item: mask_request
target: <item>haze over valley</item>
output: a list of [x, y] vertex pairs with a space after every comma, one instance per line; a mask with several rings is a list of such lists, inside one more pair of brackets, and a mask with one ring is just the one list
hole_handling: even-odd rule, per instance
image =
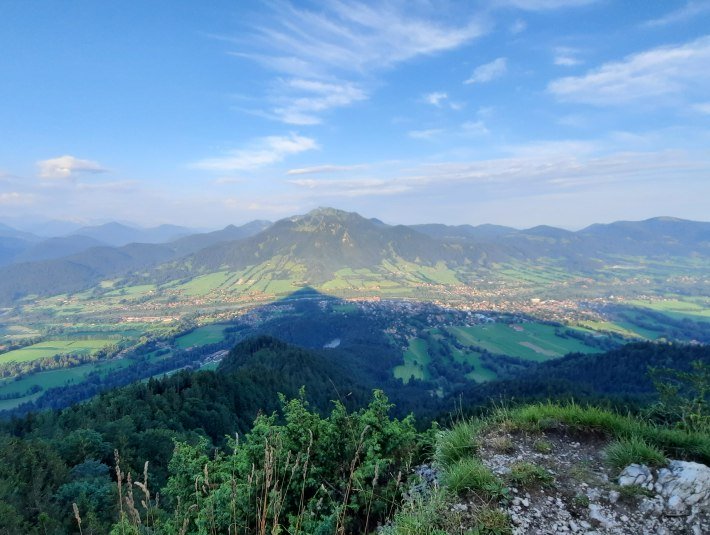
[[59, 535], [516, 535], [565, 533], [610, 535], [710, 533], [710, 111], [710, 1], [612, 2], [601, 0], [305, 0], [245, 1], [0, 2], [0, 534]]

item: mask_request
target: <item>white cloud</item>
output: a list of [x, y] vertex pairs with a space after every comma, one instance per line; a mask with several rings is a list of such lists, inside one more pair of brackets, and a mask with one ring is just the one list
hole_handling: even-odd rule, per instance
[[595, 142], [571, 140], [542, 141], [508, 148], [509, 157], [473, 161], [422, 163], [399, 162], [396, 168], [389, 164], [368, 164], [368, 176], [338, 180], [330, 178], [298, 178], [289, 182], [319, 197], [341, 198], [371, 196], [375, 197], [401, 193], [424, 195], [466, 191], [460, 188], [471, 187], [484, 198], [504, 198], [593, 191], [603, 184], [636, 187], [640, 184], [664, 183], [670, 180], [701, 180], [710, 167], [707, 157], [672, 150], [644, 151], [619, 150], [610, 152], [608, 148], [621, 145], [621, 141], [609, 139]]
[[276, 107], [273, 111], [274, 116], [286, 124], [305, 125], [319, 124], [321, 120], [317, 114], [333, 108], [348, 106], [353, 103], [367, 98], [365, 91], [353, 83], [328, 83], [316, 80], [295, 78], [286, 81], [284, 95], [279, 98], [285, 102], [283, 106]]
[[382, 179], [362, 178], [363, 179], [340, 180], [325, 180], [303, 179], [292, 180], [289, 182], [304, 189], [312, 190], [309, 196], [330, 197], [352, 197], [375, 196], [387, 196], [405, 192], [411, 189], [410, 185], [396, 181]]
[[448, 94], [444, 92], [433, 92], [424, 95], [423, 100], [427, 103], [437, 107], [441, 107], [443, 101], [448, 100]]
[[36, 162], [39, 169], [39, 175], [41, 178], [52, 179], [70, 178], [78, 174], [82, 174], [86, 173], [93, 174], [106, 172], [107, 170], [97, 162], [89, 160], [78, 159], [74, 156], [67, 155], [59, 157]]
[[272, 136], [256, 139], [248, 148], [234, 150], [223, 156], [214, 158], [205, 159], [193, 164], [193, 167], [213, 171], [231, 171], [252, 170], [282, 161], [288, 156], [319, 148], [317, 142], [311, 138], [292, 134], [288, 136]]
[[488, 134], [489, 131], [484, 122], [480, 120], [476, 121], [469, 121], [465, 122], [461, 125], [461, 129], [464, 133], [469, 134]]
[[574, 7], [578, 7], [591, 4], [598, 0], [503, 0], [500, 4], [505, 4], [525, 10], [532, 11], [538, 11]]
[[506, 58], [502, 57], [496, 59], [491, 62], [481, 65], [475, 69], [471, 77], [464, 82], [465, 84], [486, 83], [502, 76], [507, 72], [507, 62]]
[[561, 100], [599, 105], [616, 105], [652, 97], [656, 98], [655, 104], [659, 103], [657, 97], [683, 93], [690, 88], [699, 88], [703, 92], [710, 80], [710, 37], [707, 36], [685, 44], [660, 47], [628, 56], [622, 61], [608, 63], [581, 76], [560, 78], [551, 82], [547, 89]]
[[16, 192], [2, 192], [0, 195], [0, 205], [21, 205], [30, 204], [34, 200], [34, 196], [31, 194]]
[[426, 129], [422, 130], [412, 130], [407, 133], [410, 138], [424, 140], [429, 140], [434, 138], [438, 136], [444, 132], [443, 129]]
[[514, 35], [521, 33], [527, 29], [527, 22], [522, 19], [517, 19], [509, 28], [510, 33]]
[[256, 37], [250, 36], [248, 42], [261, 44], [264, 50], [254, 59], [279, 72], [300, 74], [305, 70], [309, 73], [335, 70], [361, 72], [387, 67], [420, 55], [426, 55], [456, 48], [483, 34], [483, 25], [469, 17], [461, 23], [447, 21], [437, 14], [440, 10], [434, 5], [418, 10], [408, 3], [385, 1], [370, 5], [357, 2], [335, 0], [324, 4], [317, 10], [309, 10], [287, 2], [276, 4], [271, 24], [258, 28]]
[[273, 3], [271, 15], [266, 22], [256, 23], [238, 39], [230, 39], [242, 48], [233, 55], [252, 60], [279, 74], [291, 77], [292, 81], [275, 83], [276, 90], [271, 99], [276, 105], [263, 114], [289, 124], [310, 125], [321, 123], [320, 114], [331, 108], [346, 106], [369, 97], [363, 84], [372, 84], [375, 72], [422, 55], [431, 55], [460, 47], [484, 33], [484, 26], [466, 9], [461, 9], [462, 16], [443, 15], [439, 6], [386, 1], [371, 5], [345, 0], [333, 0], [319, 5], [317, 9], [309, 9], [290, 2]]
[[554, 49], [554, 62], [556, 65], [570, 67], [582, 64], [584, 62], [578, 58], [579, 51], [573, 48], [567, 47], [558, 47]]
[[698, 103], [692, 106], [693, 109], [703, 114], [709, 114], [710, 116], [710, 102], [701, 102], [703, 103]]
[[291, 169], [286, 172], [287, 175], [299, 175], [316, 174], [329, 173], [344, 172], [359, 169], [365, 166], [361, 165], [351, 165], [347, 166], [339, 165], [320, 165], [322, 166], [317, 166], [302, 168]]
[[710, 2], [706, 1], [688, 1], [685, 6], [673, 11], [662, 17], [645, 22], [644, 26], [651, 28], [655, 27], [664, 26], [676, 23], [684, 22], [710, 11]]
[[139, 184], [136, 180], [122, 180], [120, 181], [116, 181], [97, 183], [76, 183], [76, 190], [83, 190], [87, 191], [98, 190], [114, 192], [118, 193], [123, 192], [131, 192], [136, 191]]

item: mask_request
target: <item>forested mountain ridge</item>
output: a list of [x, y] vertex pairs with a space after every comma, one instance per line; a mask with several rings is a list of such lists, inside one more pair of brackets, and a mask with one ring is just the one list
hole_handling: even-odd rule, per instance
[[[433, 434], [416, 434], [412, 419], [391, 420], [386, 399], [378, 393], [366, 409], [371, 385], [362, 383], [336, 359], [337, 353], [317, 352], [288, 345], [268, 336], [246, 340], [234, 347], [216, 371], [185, 371], [107, 392], [90, 401], [59, 411], [35, 413], [4, 423], [0, 435], [0, 491], [0, 528], [12, 533], [68, 532], [73, 529], [72, 503], [77, 503], [85, 529], [106, 534], [119, 516], [114, 465], [142, 480], [145, 462], [149, 462], [150, 488], [161, 493], [160, 507], [183, 515], [175, 498], [194, 500], [194, 471], [204, 472], [204, 465], [209, 465], [211, 481], [221, 481], [220, 472], [212, 471], [232, 452], [250, 456], [243, 477], [246, 482], [252, 463], [265, 458], [261, 441], [249, 446], [249, 437], [269, 440], [275, 447], [298, 436], [297, 450], [305, 454], [311, 443], [314, 464], [331, 458], [335, 464], [326, 466], [329, 480], [341, 502], [356, 451], [362, 446], [362, 466], [368, 466], [367, 482], [377, 481], [392, 492], [424, 452]], [[686, 368], [690, 359], [710, 363], [708, 347], [662, 344], [638, 344], [600, 355], [571, 356], [558, 362], [556, 372], [584, 380], [589, 371], [589, 385], [628, 387], [635, 380], [644, 383], [636, 396], [633, 392], [624, 402], [634, 399], [641, 404], [621, 405], [623, 413], [655, 400], [640, 373], [649, 364]], [[497, 394], [493, 383], [487, 387], [485, 401], [462, 392], [456, 402], [460, 411], [473, 412], [481, 406], [506, 400], [509, 407], [555, 389], [534, 391], [511, 391], [505, 381]], [[610, 389], [582, 390], [568, 392], [570, 399], [603, 402]], [[546, 379], [554, 385], [550, 366], [541, 366], [534, 388], [540, 389]], [[440, 418], [448, 422], [453, 400], [440, 400]], [[364, 521], [368, 500], [353, 502], [359, 522]], [[336, 398], [357, 412], [348, 417], [345, 408], [338, 404], [326, 421], [319, 418], [330, 411]], [[279, 391], [289, 398], [305, 397], [312, 405], [297, 401], [284, 405], [277, 400]], [[379, 452], [384, 456], [377, 469], [364, 460]], [[154, 521], [170, 523], [171, 514], [161, 515], [156, 507]], [[316, 487], [305, 495], [314, 507], [318, 498]], [[626, 369], [621, 361], [628, 358], [633, 364]], [[183, 467], [191, 477], [180, 479]], [[214, 454], [216, 447], [227, 448], [226, 452]], [[393, 509], [378, 511], [383, 518]], [[524, 374], [514, 380], [524, 385]], [[235, 445], [234, 434], [239, 433], [239, 445]], [[361, 524], [350, 532], [363, 532]], [[392, 466], [394, 458], [404, 464]], [[282, 406], [284, 411], [269, 415]], [[255, 428], [251, 421], [258, 414]], [[288, 433], [280, 434], [283, 424]], [[710, 450], [698, 453], [710, 456]]]

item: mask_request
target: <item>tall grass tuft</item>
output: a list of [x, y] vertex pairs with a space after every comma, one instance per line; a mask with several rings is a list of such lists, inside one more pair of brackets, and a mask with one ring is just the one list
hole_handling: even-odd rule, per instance
[[643, 438], [636, 436], [631, 437], [614, 441], [605, 449], [605, 462], [612, 468], [620, 473], [627, 466], [634, 463], [643, 464], [650, 466], [662, 466], [666, 464], [667, 460], [662, 451], [646, 442]]

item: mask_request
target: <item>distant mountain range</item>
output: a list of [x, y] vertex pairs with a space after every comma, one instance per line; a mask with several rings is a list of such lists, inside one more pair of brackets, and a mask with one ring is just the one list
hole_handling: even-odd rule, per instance
[[276, 222], [256, 221], [239, 227], [231, 226], [211, 233], [189, 234], [189, 228], [165, 225], [151, 229], [136, 229], [116, 223], [79, 229], [70, 236], [46, 240], [0, 225], [0, 254], [16, 262], [0, 268], [0, 302], [7, 303], [29, 295], [43, 296], [77, 291], [92, 287], [102, 280], [141, 271], [146, 282], [164, 282], [168, 280], [185, 279], [218, 271], [236, 271], [261, 264], [279, 272], [271, 275], [277, 279], [296, 279], [305, 284], [320, 285], [330, 280], [341, 270], [372, 270], [405, 276], [410, 265], [474, 271], [480, 268], [489, 268], [501, 262], [529, 262], [553, 258], [577, 271], [593, 271], [611, 260], [623, 258], [710, 257], [710, 223], [662, 217], [641, 221], [593, 225], [576, 232], [545, 226], [522, 230], [502, 226], [390, 225], [352, 213], [329, 208], [321, 208], [303, 215], [286, 218]]

